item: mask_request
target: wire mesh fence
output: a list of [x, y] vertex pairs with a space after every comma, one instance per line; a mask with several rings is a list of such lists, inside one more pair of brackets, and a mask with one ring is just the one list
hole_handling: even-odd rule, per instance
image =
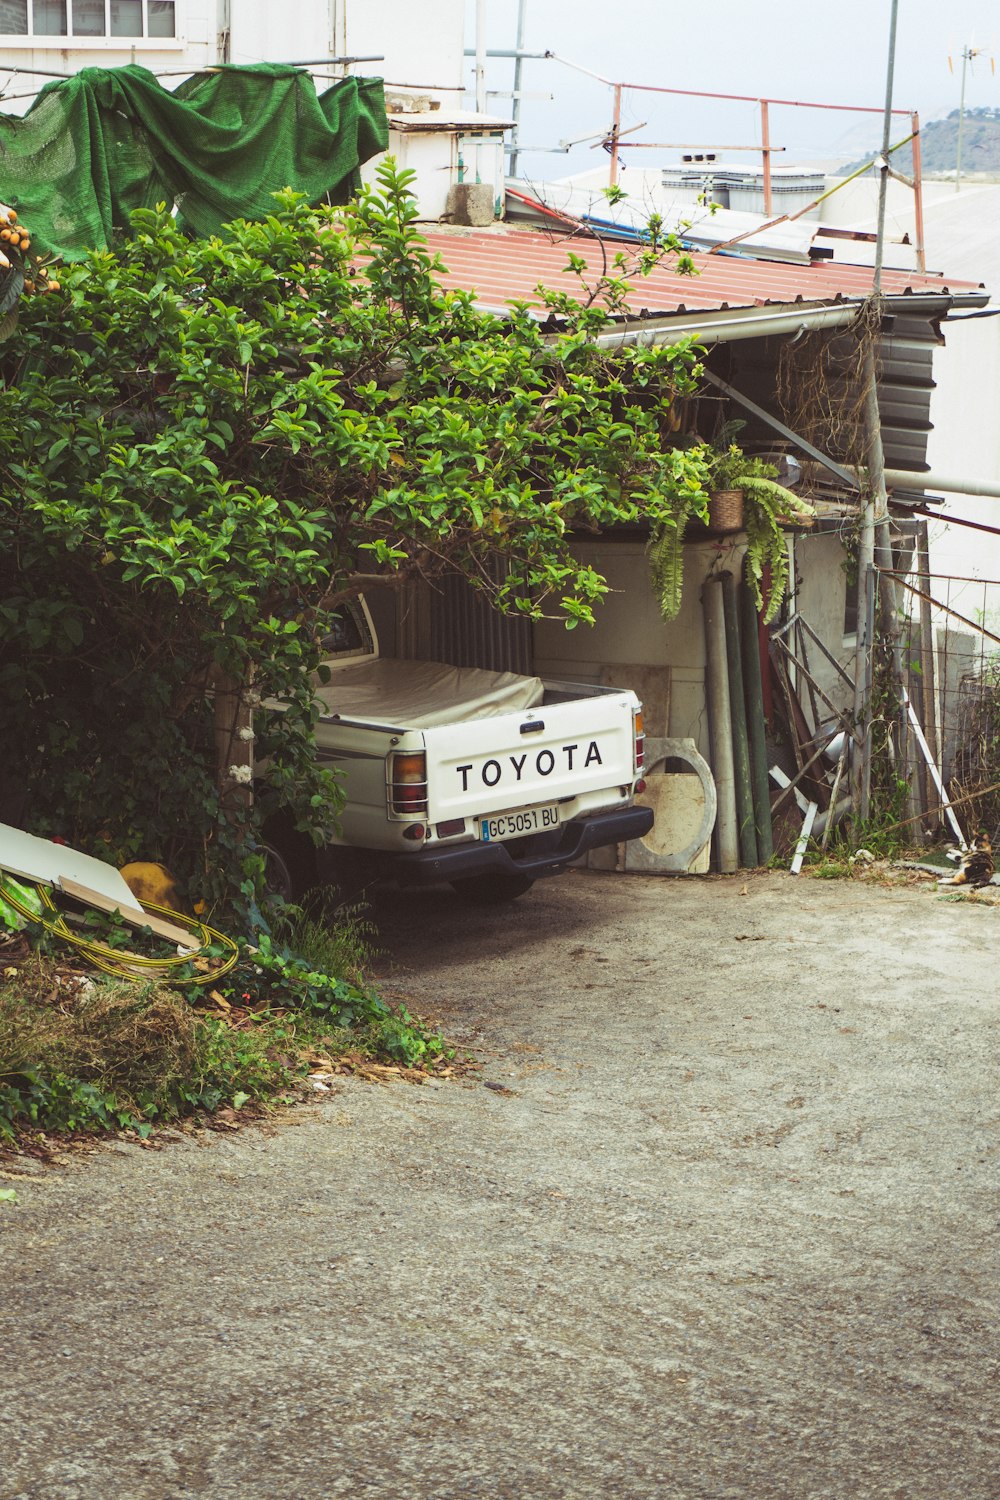
[[941, 784], [967, 836], [982, 827], [994, 838], [1000, 835], [1000, 580], [912, 572], [906, 577], [898, 575], [905, 618], [902, 640], [903, 678], [913, 712], [899, 714], [895, 761], [887, 770], [895, 785], [873, 787], [873, 796], [895, 793], [909, 816], [923, 815], [915, 826], [933, 835], [944, 823]]

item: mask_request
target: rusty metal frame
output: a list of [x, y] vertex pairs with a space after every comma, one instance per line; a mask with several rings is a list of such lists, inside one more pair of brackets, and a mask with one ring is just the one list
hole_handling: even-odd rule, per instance
[[861, 486], [857, 476], [829, 457], [737, 389], [705, 367], [702, 371], [702, 377], [733, 400], [764, 422], [780, 435], [795, 445], [798, 449], [830, 472], [846, 487], [855, 493], [860, 492]]

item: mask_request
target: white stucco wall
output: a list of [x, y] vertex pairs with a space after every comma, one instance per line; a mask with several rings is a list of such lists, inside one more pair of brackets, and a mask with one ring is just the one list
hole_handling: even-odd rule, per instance
[[[669, 668], [669, 717], [665, 732], [672, 737], [693, 737], [701, 753], [708, 758], [709, 747], [705, 689], [705, 650], [700, 584], [711, 571], [727, 568], [738, 578], [742, 567], [742, 548], [710, 541], [685, 547], [684, 591], [680, 613], [674, 621], [664, 621], [649, 582], [649, 566], [643, 543], [606, 541], [579, 545], [574, 552], [608, 579], [612, 592], [597, 609], [595, 627], [580, 626], [570, 632], [556, 621], [540, 621], [534, 628], [535, 669], [540, 675], [599, 682], [603, 668]], [[650, 686], [642, 685], [641, 694], [650, 695]]]
[[463, 0], [336, 0], [346, 19], [346, 41], [349, 54], [384, 53], [385, 63], [377, 67], [364, 66], [364, 70], [381, 73], [388, 85], [403, 85], [442, 96], [442, 102], [456, 109], [462, 105], [465, 33]]
[[[417, 201], [420, 220], [437, 222], [445, 215], [450, 187], [460, 181], [485, 183], [492, 189], [495, 217], [501, 217], [503, 205], [504, 133], [502, 129], [471, 132], [457, 124], [449, 131], [434, 129], [422, 131], [394, 129], [391, 115], [388, 153], [394, 157], [399, 168], [416, 172], [410, 189]], [[383, 155], [378, 155], [363, 165], [361, 175], [363, 182], [374, 183]], [[435, 119], [430, 115], [409, 118]]]
[[[378, 56], [385, 61], [359, 65], [351, 71], [384, 77], [387, 82], [436, 94], [444, 104], [457, 109], [461, 105], [464, 63], [464, 0], [279, 0], [229, 0], [230, 60], [237, 64], [302, 61], [345, 55]], [[170, 40], [99, 38], [75, 39], [67, 48], [58, 37], [44, 40], [0, 37], [0, 69], [44, 69], [53, 74], [71, 74], [86, 66], [117, 67], [134, 61], [156, 73], [181, 69], [198, 69], [221, 60], [219, 37], [225, 28], [227, 9], [222, 0], [176, 0], [176, 38]], [[20, 95], [44, 85], [46, 77], [23, 74], [7, 92]], [[2, 105], [7, 112], [24, 112], [32, 98], [7, 98]], [[315, 68], [319, 87], [334, 80], [342, 70]]]
[[232, 61], [239, 63], [262, 61], [303, 61], [341, 55], [382, 57], [383, 61], [357, 64], [351, 71], [384, 77], [389, 85], [410, 87], [441, 96], [449, 105], [460, 106], [464, 56], [464, 0], [280, 0], [231, 0]]
[[0, 70], [23, 70], [8, 86], [2, 105], [3, 111], [13, 114], [24, 113], [32, 104], [35, 92], [52, 80], [44, 74], [72, 74], [85, 67], [111, 68], [136, 63], [156, 73], [185, 68], [198, 69], [218, 60], [218, 0], [177, 0], [175, 19], [177, 34], [173, 39], [75, 38], [69, 47], [59, 38], [20, 39], [9, 36], [0, 37]]

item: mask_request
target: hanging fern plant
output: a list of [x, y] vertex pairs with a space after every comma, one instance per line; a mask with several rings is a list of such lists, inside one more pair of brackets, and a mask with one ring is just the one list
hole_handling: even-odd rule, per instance
[[[770, 623], [778, 612], [788, 585], [788, 556], [784, 526], [792, 522], [805, 520], [814, 515], [813, 507], [768, 475], [744, 475], [741, 486], [744, 492], [744, 522], [747, 538], [745, 574], [753, 590], [758, 611], [762, 611], [764, 623]], [[766, 601], [764, 595], [765, 575], [769, 568], [769, 578]]]
[[[784, 526], [814, 516], [813, 507], [777, 481], [777, 468], [760, 458], [746, 456], [736, 444], [720, 449], [705, 448], [698, 456], [705, 462], [705, 491], [742, 490], [744, 497], [744, 529], [746, 533], [745, 573], [766, 624], [776, 616], [788, 585], [788, 563]], [[688, 501], [678, 504], [675, 514], [652, 524], [648, 550], [652, 585], [665, 620], [675, 618], [680, 610], [683, 585], [683, 541], [686, 524], [692, 513], [702, 513], [708, 493], [693, 493]]]
[[664, 619], [674, 619], [680, 610], [683, 585], [683, 536], [687, 518], [686, 513], [683, 518], [672, 517], [662, 521], [652, 530], [647, 548], [650, 561], [650, 574], [652, 586]]
[[680, 610], [683, 586], [683, 546], [686, 527], [691, 519], [707, 520], [708, 496], [703, 475], [700, 482], [689, 476], [683, 486], [678, 485], [671, 494], [669, 512], [662, 511], [651, 522], [647, 553], [649, 557], [651, 583], [664, 619], [674, 619]]

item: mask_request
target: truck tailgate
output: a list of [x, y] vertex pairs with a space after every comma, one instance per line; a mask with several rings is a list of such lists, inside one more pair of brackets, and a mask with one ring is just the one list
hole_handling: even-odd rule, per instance
[[422, 732], [427, 756], [429, 820], [435, 822], [557, 802], [611, 786], [630, 784], [634, 778], [633, 760], [634, 748], [633, 709], [639, 705], [632, 692], [599, 692], [592, 696], [449, 727], [430, 728]]

